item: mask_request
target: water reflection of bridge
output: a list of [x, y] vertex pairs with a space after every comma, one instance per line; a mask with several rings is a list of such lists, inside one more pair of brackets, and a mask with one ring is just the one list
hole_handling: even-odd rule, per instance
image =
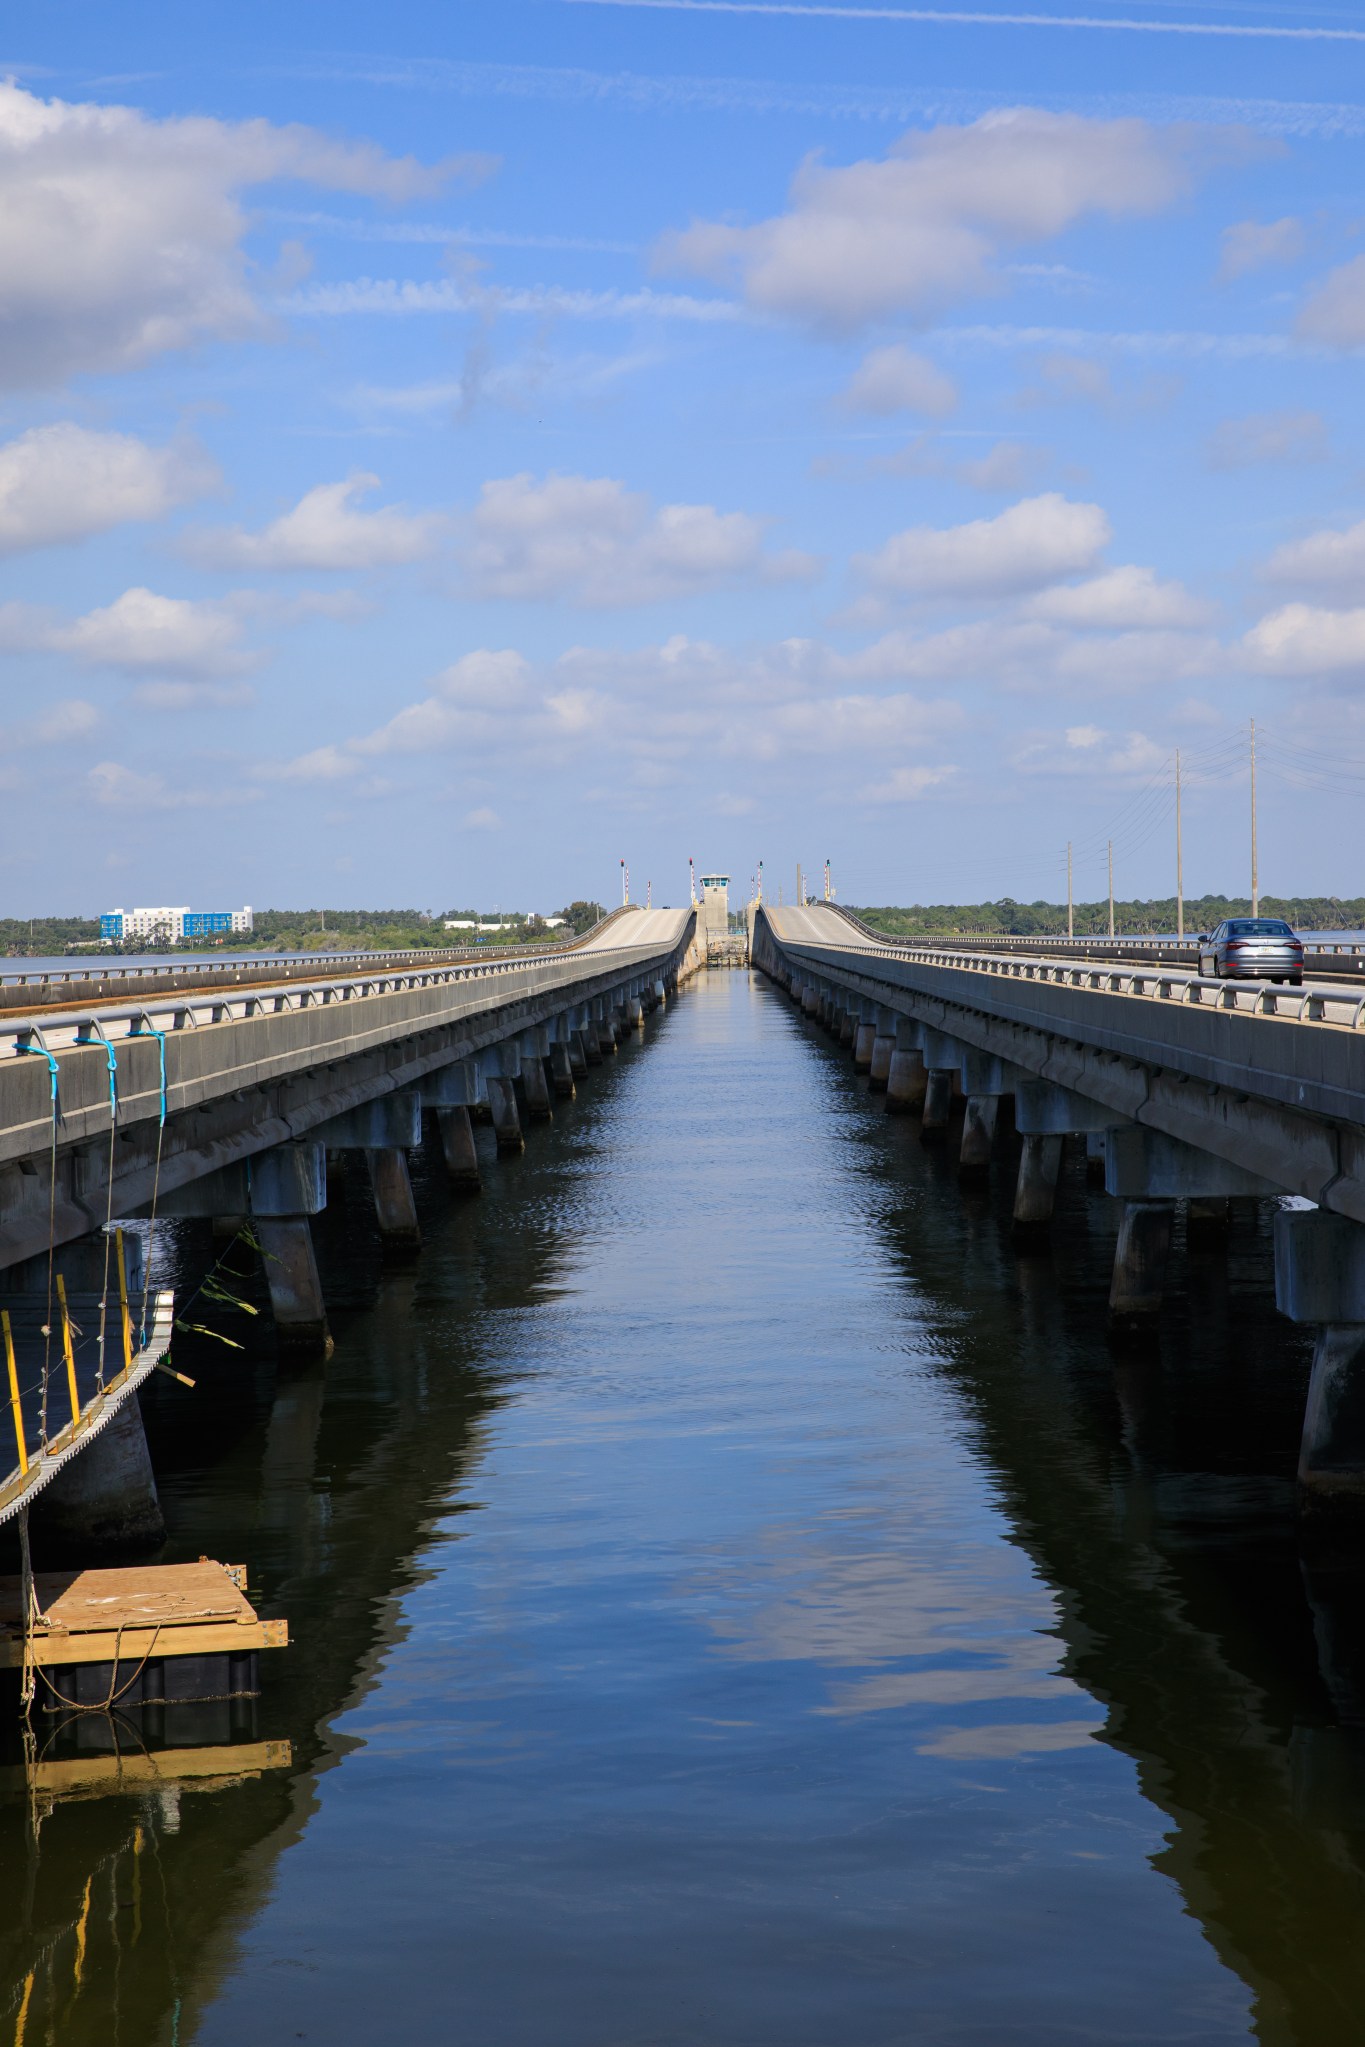
[[[885, 1118], [873, 1096], [855, 1127], [865, 1172], [885, 1185], [887, 1200], [876, 1204], [888, 1256], [913, 1291], [947, 1377], [963, 1401], [1015, 1536], [1056, 1595], [1065, 1671], [1107, 1710], [1101, 1738], [1134, 1759], [1143, 1793], [1174, 1822], [1156, 1865], [1175, 1882], [1220, 1959], [1254, 1991], [1259, 2037], [1274, 2042], [1356, 2042], [1365, 1986], [1365, 1648], [1360, 1625], [1365, 1572], [1357, 1562], [1301, 1553], [1294, 1511], [1293, 1422], [1310, 1365], [1305, 1337], [1275, 1316], [1266, 1245], [1268, 1212], [1239, 1215], [1226, 1254], [1188, 1254], [1182, 1320], [1169, 1317], [1149, 1350], [1111, 1350], [1105, 1315], [1114, 1230], [1105, 1197], [1087, 1191], [1082, 1156], [1068, 1162], [1059, 1195], [1067, 1211], [1054, 1251], [1021, 1259], [1010, 1235], [1010, 1187], [963, 1189], [946, 1155], [920, 1146], [914, 1125]], [[811, 1047], [862, 1087], [822, 1034]]]
[[[236, 1943], [269, 1891], [276, 1860], [303, 1831], [314, 1807], [316, 1775], [340, 1760], [348, 1745], [333, 1723], [368, 1691], [401, 1626], [400, 1599], [420, 1574], [419, 1557], [436, 1517], [456, 1512], [499, 1390], [482, 1369], [477, 1335], [467, 1334], [480, 1309], [555, 1284], [567, 1247], [554, 1232], [519, 1215], [516, 1231], [496, 1229], [500, 1203], [522, 1201], [530, 1166], [511, 1192], [491, 1183], [481, 1205], [482, 1234], [450, 1228], [449, 1197], [437, 1174], [414, 1176], [431, 1247], [421, 1267], [382, 1278], [382, 1315], [371, 1312], [381, 1281], [381, 1250], [370, 1204], [363, 1197], [336, 1204], [319, 1236], [319, 1258], [342, 1313], [335, 1358], [276, 1379], [267, 1339], [245, 1362], [205, 1342], [192, 1364], [204, 1403], [191, 1429], [172, 1397], [151, 1402], [148, 1421], [178, 1555], [195, 1556], [208, 1544], [248, 1559], [265, 1608], [290, 1612], [297, 1646], [276, 1664], [230, 1775], [180, 1783], [140, 1753], [137, 1715], [119, 1721], [115, 1738], [134, 1759], [124, 1790], [96, 1797], [91, 1771], [70, 1770], [88, 1795], [66, 1798], [53, 1792], [61, 1772], [27, 1765], [11, 1715], [0, 1724], [0, 1861], [7, 1910], [0, 1917], [0, 2041], [106, 2047], [111, 2039], [185, 2040], [233, 1966]], [[202, 1263], [207, 1226], [183, 1225], [179, 1249], [188, 1271]], [[291, 1769], [269, 1748], [287, 1738], [294, 1744]], [[40, 1754], [53, 1730], [35, 1720]]]

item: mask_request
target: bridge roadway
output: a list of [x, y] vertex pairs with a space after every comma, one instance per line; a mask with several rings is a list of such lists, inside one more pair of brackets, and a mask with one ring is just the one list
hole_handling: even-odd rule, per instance
[[[472, 1190], [480, 1184], [472, 1118], [491, 1119], [501, 1153], [523, 1148], [522, 1118], [539, 1119], [700, 965], [695, 911], [622, 908], [580, 942], [542, 953], [437, 962], [372, 954], [357, 968], [227, 981], [187, 987], [177, 974], [153, 979], [129, 1002], [60, 1000], [53, 1008], [0, 1011], [0, 1302], [9, 1312], [16, 1342], [18, 1394], [0, 1441], [0, 1521], [62, 1473], [43, 1506], [68, 1515], [67, 1535], [134, 1539], [161, 1524], [133, 1391], [169, 1341], [169, 1299], [146, 1298], [137, 1233], [122, 1236], [131, 1327], [122, 1340], [107, 1225], [142, 1218], [248, 1219], [262, 1250], [280, 1347], [326, 1354], [331, 1345], [308, 1221], [326, 1206], [329, 1157], [363, 1152], [381, 1237], [395, 1255], [420, 1247], [407, 1153], [424, 1139], [424, 1113], [432, 1110], [451, 1183]], [[55, 1274], [62, 1274], [75, 1338], [68, 1373], [53, 1305]]]
[[1308, 979], [1302, 989], [1204, 979], [1194, 970], [1150, 961], [1080, 960], [1065, 953], [884, 940], [831, 904], [761, 908], [753, 919], [753, 961], [845, 1042], [892, 1112], [919, 1114], [926, 1141], [945, 1141], [963, 1101], [959, 1157], [964, 1175], [989, 1171], [1000, 1103], [1009, 1098], [1022, 1145], [1013, 1213], [1021, 1237], [1047, 1232], [1065, 1138], [1082, 1137], [1108, 1192], [1123, 1202], [1109, 1304], [1117, 1326], [1139, 1328], [1161, 1309], [1176, 1204], [1186, 1204], [1191, 1227], [1216, 1230], [1232, 1197], [1275, 1199], [1275, 1294], [1281, 1312], [1318, 1330], [1299, 1464], [1306, 1502], [1323, 1508], [1365, 1505], [1365, 993], [1338, 980]]

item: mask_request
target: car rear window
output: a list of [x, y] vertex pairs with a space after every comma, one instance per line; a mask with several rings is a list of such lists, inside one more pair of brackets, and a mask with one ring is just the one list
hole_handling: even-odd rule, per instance
[[1226, 927], [1227, 935], [1232, 938], [1247, 937], [1293, 937], [1292, 928], [1283, 920], [1261, 918], [1229, 920]]

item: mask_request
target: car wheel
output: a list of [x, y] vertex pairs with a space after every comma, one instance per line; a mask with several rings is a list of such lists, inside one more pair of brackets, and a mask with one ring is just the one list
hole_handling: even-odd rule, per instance
[[1303, 975], [1300, 973], [1290, 976], [1290, 985], [1296, 987], [1303, 987]]

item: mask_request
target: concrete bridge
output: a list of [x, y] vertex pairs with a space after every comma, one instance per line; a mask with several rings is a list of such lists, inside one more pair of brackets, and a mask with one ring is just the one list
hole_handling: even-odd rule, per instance
[[760, 908], [753, 919], [752, 961], [846, 1044], [891, 1113], [917, 1114], [927, 1142], [955, 1142], [964, 1176], [990, 1172], [1003, 1112], [1022, 1141], [1014, 1201], [1015, 1230], [1025, 1239], [1048, 1232], [1065, 1139], [1084, 1141], [1096, 1175], [1123, 1204], [1109, 1298], [1114, 1323], [1132, 1330], [1161, 1310], [1176, 1208], [1183, 1205], [1193, 1232], [1224, 1227], [1229, 1199], [1282, 1197], [1275, 1229], [1275, 1296], [1281, 1313], [1318, 1331], [1299, 1461], [1306, 1502], [1321, 1507], [1365, 1501], [1365, 997], [1348, 977], [1309, 979], [1302, 989], [1206, 980], [1190, 967], [1120, 956], [1086, 960], [1060, 949], [887, 942], [832, 905], [799, 908]]
[[234, 1230], [246, 1221], [262, 1253], [280, 1347], [325, 1355], [331, 1344], [309, 1223], [326, 1206], [329, 1155], [364, 1153], [382, 1242], [395, 1255], [412, 1255], [421, 1244], [408, 1169], [408, 1153], [427, 1138], [440, 1143], [451, 1184], [473, 1191], [480, 1185], [472, 1119], [491, 1120], [500, 1153], [522, 1149], [524, 1122], [542, 1119], [701, 963], [695, 911], [622, 908], [580, 943], [493, 961], [377, 956], [339, 971], [320, 962], [150, 976], [122, 1001], [69, 984], [39, 990], [40, 1007], [0, 1004], [0, 1294], [15, 1363], [0, 1446], [0, 1522], [19, 1512], [54, 1480], [45, 1508], [74, 1534], [133, 1539], [161, 1522], [134, 1393], [171, 1341], [171, 1303], [148, 1298], [138, 1231], [113, 1231], [116, 1223], [205, 1216]]

